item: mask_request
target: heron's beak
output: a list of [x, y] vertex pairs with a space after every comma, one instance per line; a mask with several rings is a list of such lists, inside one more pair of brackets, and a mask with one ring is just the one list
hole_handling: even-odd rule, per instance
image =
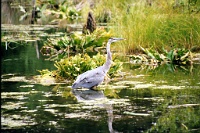
[[[116, 42], [122, 40], [126, 40], [123, 38], [119, 38], [113, 37], [109, 39], [110, 43]], [[111, 39], [111, 40], [110, 41], [110, 39]]]
[[118, 40], [125, 40], [127, 39], [121, 38], [115, 38]]
[[115, 38], [116, 41], [125, 40], [127, 39], [121, 38]]

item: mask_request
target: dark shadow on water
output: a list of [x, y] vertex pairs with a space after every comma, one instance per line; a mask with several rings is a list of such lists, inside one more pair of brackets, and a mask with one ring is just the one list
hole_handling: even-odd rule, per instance
[[[45, 57], [40, 54], [39, 50], [43, 45], [44, 44], [40, 41], [36, 41], [34, 42], [27, 42], [26, 44], [18, 45], [17, 48], [13, 49], [7, 49], [6, 51], [5, 47], [1, 47], [1, 55], [2, 53], [1, 60], [1, 73], [4, 74], [15, 74], [28, 76], [32, 75], [37, 75], [40, 73], [36, 71], [39, 70], [41, 70], [45, 68], [47, 68], [51, 70], [55, 69], [54, 65], [54, 62], [46, 61], [45, 62]], [[16, 45], [14, 44], [10, 43], [12, 44], [10, 45]]]

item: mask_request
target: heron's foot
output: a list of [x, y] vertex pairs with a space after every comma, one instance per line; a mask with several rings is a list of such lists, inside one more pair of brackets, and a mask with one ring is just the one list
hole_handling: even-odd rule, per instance
[[88, 89], [95, 90], [96, 91], [97, 90], [97, 86], [94, 86]]

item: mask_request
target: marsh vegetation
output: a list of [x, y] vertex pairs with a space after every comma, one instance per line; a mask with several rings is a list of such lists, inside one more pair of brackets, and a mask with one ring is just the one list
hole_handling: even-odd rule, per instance
[[[200, 1], [196, 0], [169, 0], [165, 1], [155, 0], [148, 0], [144, 1], [138, 0], [114, 0], [86, 1], [76, 0], [72, 1], [60, 0], [57, 1], [51, 0], [22, 1], [16, 0], [2, 1], [2, 7], [1, 52], [2, 56], [1, 67], [2, 79], [1, 86], [2, 90], [1, 97], [2, 102], [1, 119], [2, 132], [79, 132], [83, 133], [94, 132], [190, 132], [199, 132], [200, 128], [200, 98], [200, 27]], [[113, 63], [104, 83], [99, 86], [96, 91], [84, 89], [71, 90], [72, 81], [80, 74], [88, 70], [98, 67], [104, 63], [106, 54], [105, 45], [108, 39], [113, 36], [125, 38], [126, 40], [115, 44], [110, 47], [113, 54]]]

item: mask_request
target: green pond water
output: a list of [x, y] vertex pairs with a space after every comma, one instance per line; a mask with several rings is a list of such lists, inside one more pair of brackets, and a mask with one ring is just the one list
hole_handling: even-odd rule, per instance
[[53, 62], [45, 60], [45, 57], [39, 51], [43, 44], [42, 40], [32, 41], [29, 40], [21, 46], [14, 43], [9, 43], [9, 48], [6, 49], [2, 41], [1, 50], [1, 131], [6, 133], [15, 132], [40, 133], [44, 132], [57, 133], [107, 133], [113, 133], [118, 132], [122, 133], [157, 132], [177, 132], [191, 132], [193, 133], [200, 132], [200, 64], [194, 64], [190, 66], [179, 67], [168, 64], [157, 67], [153, 66], [137, 65], [129, 63], [124, 63], [122, 72], [123, 76], [119, 78], [115, 78], [110, 81], [99, 86], [99, 91], [95, 91], [84, 89], [72, 90], [71, 87], [72, 82], [56, 84], [42, 84], [34, 79], [33, 77], [39, 74], [38, 70], [46, 69], [53, 70], [55, 69]]

